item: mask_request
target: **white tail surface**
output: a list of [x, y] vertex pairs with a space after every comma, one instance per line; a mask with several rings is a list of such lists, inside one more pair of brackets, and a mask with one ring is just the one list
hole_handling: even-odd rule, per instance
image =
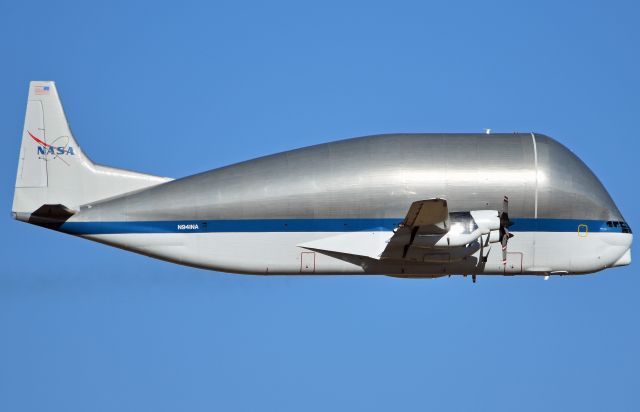
[[103, 166], [95, 164], [86, 156], [72, 135], [54, 81], [31, 81], [30, 85], [16, 180], [12, 211], [18, 215], [29, 214], [44, 205], [61, 204], [72, 210], [77, 210], [80, 205], [163, 183], [172, 179]]

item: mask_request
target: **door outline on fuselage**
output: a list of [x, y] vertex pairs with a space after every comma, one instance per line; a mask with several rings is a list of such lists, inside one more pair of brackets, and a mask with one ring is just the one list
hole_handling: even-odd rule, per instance
[[[503, 268], [503, 273], [506, 275], [514, 275], [523, 273], [523, 268], [524, 252], [507, 252], [507, 259], [506, 263]], [[507, 272], [507, 265], [510, 265], [512, 269], [516, 269], [519, 264], [519, 271], [515, 272]], [[516, 257], [512, 255], [519, 255], [514, 259], [510, 259], [510, 255], [513, 257]]]
[[315, 252], [301, 252], [300, 259], [300, 273], [315, 273]]

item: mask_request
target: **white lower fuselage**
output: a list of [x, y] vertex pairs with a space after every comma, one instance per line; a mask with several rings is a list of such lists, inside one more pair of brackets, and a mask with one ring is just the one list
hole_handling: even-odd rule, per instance
[[[462, 260], [438, 263], [426, 262], [421, 258], [421, 249], [414, 248], [404, 261], [383, 260], [362, 256], [335, 256], [330, 253], [320, 253], [298, 245], [340, 235], [334, 232], [168, 233], [125, 233], [81, 235], [85, 238], [164, 260], [185, 265], [226, 272], [272, 275], [285, 274], [382, 274], [426, 277], [453, 274], [489, 274], [508, 275], [531, 274], [539, 275], [554, 274], [578, 274], [595, 272], [610, 267], [629, 264], [632, 234], [603, 232], [528, 232], [514, 232], [514, 237], [510, 240], [506, 265], [502, 260], [500, 244], [492, 244], [488, 252], [486, 262], [479, 264], [479, 250]], [[394, 234], [390, 231], [346, 232], [354, 243], [373, 244], [384, 242]]]

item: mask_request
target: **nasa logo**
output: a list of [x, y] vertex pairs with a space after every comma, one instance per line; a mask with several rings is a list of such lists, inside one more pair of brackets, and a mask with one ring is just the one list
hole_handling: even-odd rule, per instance
[[52, 144], [47, 144], [42, 140], [38, 138], [28, 131], [27, 131], [30, 137], [38, 144], [37, 151], [38, 155], [52, 155], [56, 156], [68, 155], [72, 156], [76, 154], [75, 153], [73, 147], [68, 146], [68, 137], [64, 136], [55, 139], [53, 143], [56, 143], [57, 141], [66, 137], [66, 144], [60, 146], [56, 146]]

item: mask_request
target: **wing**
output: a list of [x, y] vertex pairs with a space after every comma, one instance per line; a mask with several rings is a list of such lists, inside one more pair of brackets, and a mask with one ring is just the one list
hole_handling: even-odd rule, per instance
[[342, 234], [299, 244], [299, 247], [320, 252], [327, 252], [351, 255], [363, 256], [375, 259], [388, 258], [404, 258], [411, 244], [417, 235], [445, 235], [449, 229], [449, 215], [446, 199], [430, 199], [413, 202], [404, 220], [394, 232], [388, 231], [357, 232]]
[[406, 216], [400, 228], [418, 228], [419, 234], [432, 234], [434, 235], [447, 233], [449, 229], [449, 216], [447, 200], [437, 198], [435, 199], [422, 200], [412, 203]]
[[416, 201], [410, 207], [406, 217], [403, 222], [397, 229], [380, 255], [380, 258], [393, 259], [404, 259], [417, 236], [444, 236], [449, 230], [449, 213], [446, 199], [432, 199]]

